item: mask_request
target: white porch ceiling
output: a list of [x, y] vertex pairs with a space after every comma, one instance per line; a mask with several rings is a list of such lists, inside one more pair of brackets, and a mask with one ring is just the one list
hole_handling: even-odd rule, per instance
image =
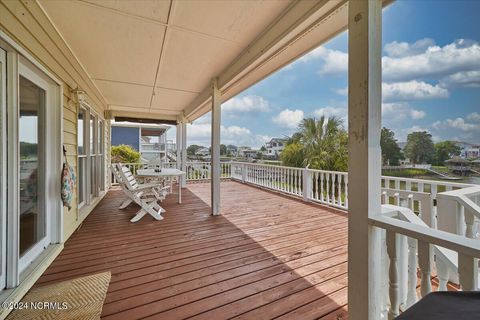
[[156, 0], [119, 1], [115, 0], [78, 0], [74, 1], [52, 0], [40, 0], [40, 4], [105, 99], [113, 114], [170, 119], [181, 115], [192, 121], [209, 111], [209, 90], [211, 78], [218, 77], [224, 99], [232, 97], [291, 61], [314, 48], [345, 28], [347, 23], [347, 9], [346, 0], [305, 0], [298, 2], [290, 0], [259, 0], [255, 1], [235, 0], [226, 1], [208, 0], [185, 1], [173, 0], [160, 1]]

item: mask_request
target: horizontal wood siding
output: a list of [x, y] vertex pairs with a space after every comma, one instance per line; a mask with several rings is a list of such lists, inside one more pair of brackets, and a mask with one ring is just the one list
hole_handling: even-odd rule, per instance
[[[106, 105], [105, 101], [87, 74], [50, 21], [48, 17], [36, 1], [25, 0], [19, 1], [0, 0], [0, 30], [5, 33], [62, 82], [63, 88], [63, 143], [67, 150], [68, 162], [76, 169], [78, 178], [77, 155], [77, 112], [79, 104], [73, 91], [77, 89], [83, 90], [87, 95], [97, 113], [103, 115]], [[74, 196], [72, 210], [64, 209], [64, 238], [67, 239], [80, 224], [77, 202], [78, 197]], [[109, 154], [109, 148], [105, 148], [106, 153]], [[67, 12], [64, 14], [73, 14]], [[110, 138], [106, 135], [106, 139]]]
[[[63, 117], [63, 129], [64, 139], [63, 143], [67, 151], [67, 159], [70, 165], [74, 167], [76, 172], [76, 176], [78, 177], [78, 168], [77, 157], [78, 153], [77, 142], [77, 107], [78, 103], [75, 94], [72, 94], [70, 90], [64, 90], [63, 103], [64, 111], [70, 111], [68, 112], [64, 112]], [[64, 238], [67, 240], [78, 226], [78, 207], [77, 194], [75, 193], [73, 200], [72, 210], [68, 210], [68, 208], [64, 207]]]

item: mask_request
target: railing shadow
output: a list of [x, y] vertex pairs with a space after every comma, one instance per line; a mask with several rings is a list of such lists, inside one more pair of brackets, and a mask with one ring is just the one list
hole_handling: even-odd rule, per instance
[[129, 220], [139, 208], [132, 205], [123, 210], [117, 209], [124, 197], [120, 190], [111, 190], [64, 246], [64, 250], [39, 280], [37, 285], [43, 285], [98, 272], [111, 271], [112, 278], [103, 309], [102, 319], [131, 319], [148, 317], [160, 319], [182, 319], [186, 318], [205, 319], [267, 319], [279, 317], [283, 319], [345, 319], [347, 315], [347, 220], [344, 214], [235, 182], [222, 182], [222, 216], [210, 216], [209, 198], [210, 184], [193, 184], [183, 191], [182, 204], [176, 204], [176, 195], [170, 195], [162, 205], [167, 210], [164, 221], [157, 221], [148, 216], [133, 225]]

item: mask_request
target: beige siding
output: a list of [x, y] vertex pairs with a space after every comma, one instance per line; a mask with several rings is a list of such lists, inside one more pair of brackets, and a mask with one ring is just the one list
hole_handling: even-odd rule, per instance
[[[79, 105], [76, 95], [72, 92], [76, 89], [85, 91], [96, 112], [102, 115], [106, 107], [105, 101], [54, 27], [36, 1], [22, 1], [0, 0], [0, 30], [12, 39], [62, 82], [63, 88], [63, 143], [66, 148], [68, 162], [75, 168], [78, 177], [77, 156], [77, 112]], [[83, 211], [80, 218], [77, 202], [77, 198], [75, 195], [72, 210], [64, 209], [64, 240], [68, 238], [88, 214], [95, 204]], [[110, 127], [108, 121], [105, 121], [105, 133], [106, 144], [105, 149], [107, 161], [109, 152]]]
[[[74, 94], [71, 94], [68, 90], [64, 90], [63, 103], [64, 114], [63, 115], [63, 125], [64, 139], [63, 143], [67, 150], [67, 159], [70, 165], [74, 167], [78, 177], [77, 154], [77, 102]], [[73, 201], [72, 209], [68, 211], [68, 208], [64, 207], [64, 238], [67, 239], [78, 226], [78, 212], [77, 197], [75, 194]], [[64, 112], [67, 110], [71, 112]]]

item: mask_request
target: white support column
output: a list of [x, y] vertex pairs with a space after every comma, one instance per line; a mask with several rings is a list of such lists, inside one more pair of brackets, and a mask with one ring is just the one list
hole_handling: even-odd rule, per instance
[[177, 122], [176, 129], [176, 168], [180, 170], [181, 168], [181, 161], [182, 141], [182, 124], [181, 122]]
[[217, 79], [213, 79], [212, 84], [212, 117], [211, 121], [212, 125], [211, 136], [211, 201], [212, 215], [220, 215], [220, 176], [221, 172], [220, 167], [220, 141], [221, 119], [221, 94], [217, 84]]
[[349, 126], [349, 216], [349, 238], [348, 249], [349, 291], [348, 295], [349, 307], [349, 315], [352, 320], [379, 320], [382, 307], [377, 296], [380, 291], [381, 272], [379, 263], [381, 259], [380, 242], [380, 234], [378, 229], [370, 226], [368, 221], [369, 217], [380, 214], [381, 210], [381, 160], [380, 141], [381, 119], [381, 32], [382, 5], [381, 0], [349, 1]]
[[[176, 159], [180, 161], [181, 161], [180, 170], [186, 172], [187, 168], [186, 166], [187, 158], [187, 135], [186, 122], [184, 119], [181, 123], [181, 133], [182, 131], [181, 138], [181, 159]], [[186, 187], [186, 182], [187, 176], [186, 174], [182, 176], [181, 181], [181, 187], [184, 188]]]

